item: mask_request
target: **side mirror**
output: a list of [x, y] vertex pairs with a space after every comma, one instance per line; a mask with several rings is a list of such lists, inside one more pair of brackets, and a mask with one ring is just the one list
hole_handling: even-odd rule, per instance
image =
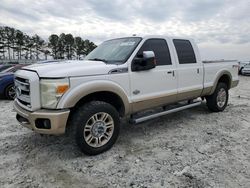
[[132, 62], [132, 67], [131, 67], [133, 72], [138, 71], [149, 70], [155, 68], [156, 64], [155, 59], [155, 55], [153, 51], [143, 51], [142, 55], [137, 56]]

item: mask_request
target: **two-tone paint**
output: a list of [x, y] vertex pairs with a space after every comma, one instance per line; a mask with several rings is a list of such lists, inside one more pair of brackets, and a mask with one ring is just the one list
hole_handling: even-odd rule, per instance
[[[215, 89], [218, 82], [221, 79], [226, 82], [229, 88], [235, 87], [238, 83], [238, 69], [235, 67], [236, 61], [207, 63], [202, 62], [199, 54], [198, 47], [192, 39], [157, 36], [144, 36], [139, 44], [128, 59], [124, 64], [106, 64], [101, 61], [73, 61], [59, 62], [47, 64], [33, 65], [17, 72], [16, 76], [28, 78], [32, 82], [30, 83], [32, 104], [30, 108], [28, 108], [16, 100], [15, 105], [18, 114], [24, 113], [27, 118], [33, 112], [32, 121], [40, 114], [36, 112], [46, 113], [48, 120], [50, 116], [45, 109], [41, 112], [40, 95], [39, 80], [44, 79], [69, 78], [70, 82], [70, 88], [61, 98], [54, 112], [63, 110], [63, 113], [68, 117], [70, 113], [78, 103], [89, 96], [104, 92], [111, 97], [117, 97], [117, 100], [121, 101], [120, 108], [124, 108], [119, 115], [124, 116], [129, 115], [139, 111], [158, 106], [162, 106], [179, 101], [193, 99], [212, 94]], [[153, 69], [145, 71], [135, 72], [131, 71], [131, 65], [137, 53], [145, 41], [154, 38], [166, 39], [170, 52], [172, 65], [157, 66]], [[196, 58], [197, 63], [191, 64], [180, 64], [178, 60], [177, 53], [173, 43], [173, 39], [182, 39], [189, 40], [192, 45]], [[53, 131], [46, 130], [46, 134], [55, 134], [57, 130], [53, 129]], [[54, 124], [52, 122], [52, 127], [63, 127]], [[62, 134], [64, 129], [60, 129], [58, 133]], [[45, 133], [41, 130], [35, 129], [35, 131]], [[63, 126], [66, 126], [67, 121], [64, 121]], [[34, 122], [32, 125], [34, 130]]]

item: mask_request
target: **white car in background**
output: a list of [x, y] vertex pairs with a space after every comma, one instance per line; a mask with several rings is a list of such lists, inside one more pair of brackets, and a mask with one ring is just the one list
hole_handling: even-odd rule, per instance
[[243, 75], [250, 75], [250, 64], [246, 65], [245, 65], [242, 70], [241, 73]]
[[243, 68], [247, 65], [250, 65], [250, 60], [249, 62], [245, 61], [243, 62], [239, 62], [239, 74], [243, 74], [242, 73]]

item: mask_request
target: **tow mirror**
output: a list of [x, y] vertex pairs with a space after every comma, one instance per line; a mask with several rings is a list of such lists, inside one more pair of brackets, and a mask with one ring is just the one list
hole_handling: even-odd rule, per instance
[[143, 51], [142, 55], [137, 55], [137, 57], [133, 60], [132, 65], [132, 71], [138, 71], [149, 70], [155, 68], [156, 64], [155, 57], [155, 55], [153, 51]]

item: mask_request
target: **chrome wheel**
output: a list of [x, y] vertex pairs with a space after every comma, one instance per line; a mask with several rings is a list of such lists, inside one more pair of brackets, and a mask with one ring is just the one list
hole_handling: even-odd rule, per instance
[[84, 128], [84, 139], [87, 144], [92, 147], [96, 147], [94, 148], [100, 147], [104, 145], [109, 141], [113, 134], [114, 130], [114, 122], [112, 117], [107, 113], [103, 112], [99, 112], [90, 117], [87, 122]]
[[15, 88], [14, 86], [10, 86], [8, 89], [7, 94], [10, 99], [15, 99], [16, 95]]
[[222, 88], [218, 91], [217, 98], [217, 103], [218, 107], [223, 108], [226, 103], [227, 99], [227, 93], [225, 89], [223, 88]]

